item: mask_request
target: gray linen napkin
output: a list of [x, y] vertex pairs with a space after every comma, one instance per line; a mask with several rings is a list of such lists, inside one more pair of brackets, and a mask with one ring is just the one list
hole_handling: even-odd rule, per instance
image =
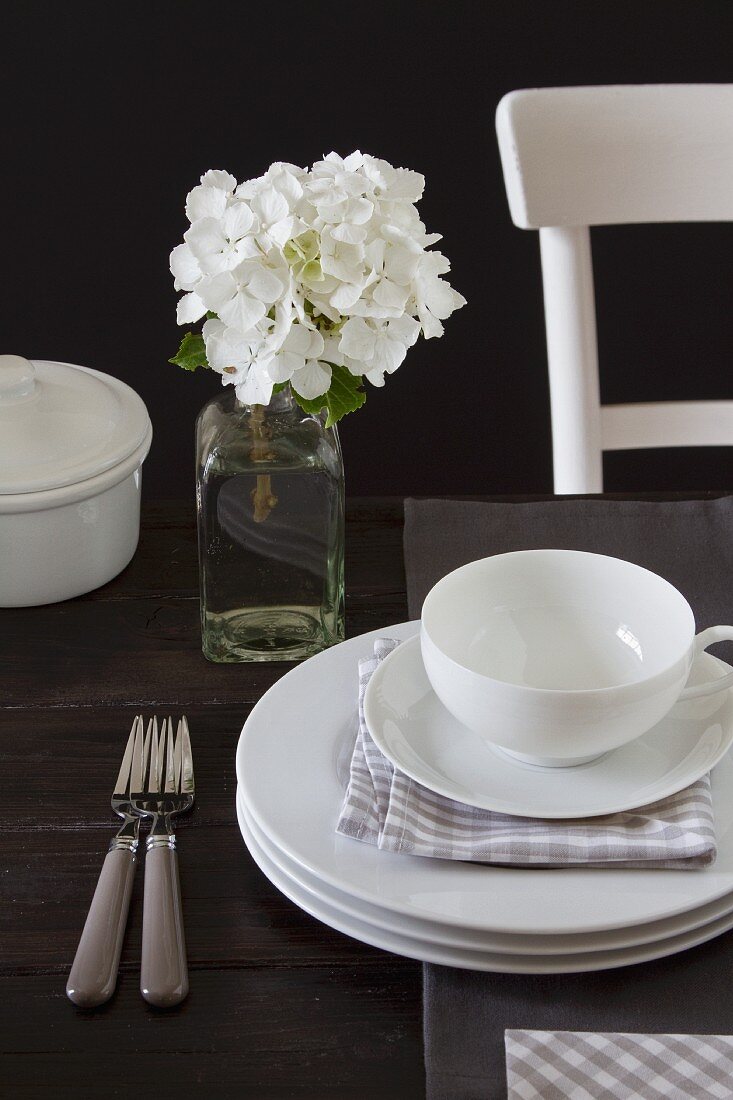
[[709, 777], [705, 777], [679, 793], [634, 811], [581, 820], [553, 821], [522, 818], [475, 808], [439, 795], [394, 768], [374, 743], [364, 720], [363, 699], [369, 681], [380, 661], [399, 644], [387, 638], [376, 641], [373, 656], [359, 663], [359, 728], [351, 760], [349, 782], [336, 831], [378, 846], [381, 850], [422, 856], [534, 867], [597, 866], [691, 869], [712, 863], [716, 852]]
[[[608, 554], [629, 560], [658, 573], [682, 591], [695, 613], [698, 630], [720, 623], [731, 623], [733, 614], [733, 495], [715, 499], [666, 502], [556, 499], [551, 501], [516, 504], [439, 500], [406, 500], [405, 508], [404, 548], [410, 618], [419, 618], [423, 600], [432, 586], [446, 573], [470, 561], [491, 555], [523, 549], [562, 548]], [[715, 651], [731, 661], [723, 649]]]
[[[503, 1036], [506, 1028], [574, 1031], [668, 1033], [733, 1033], [733, 933], [681, 954], [638, 966], [588, 974], [533, 976], [476, 973], [427, 964], [424, 968], [424, 1026], [428, 1100], [491, 1100], [507, 1097]], [[446, 572], [478, 557], [520, 549], [555, 547], [606, 553], [637, 562], [666, 577], [684, 593], [695, 613], [698, 629], [733, 621], [733, 495], [716, 499], [669, 502], [560, 500], [522, 504], [417, 500], [406, 501], [404, 542], [410, 617], [418, 618], [426, 592]], [[731, 646], [714, 651], [731, 661]]]
[[508, 1091], [508, 1100], [565, 1100], [569, 1097], [585, 1098], [602, 1097], [612, 1100], [686, 1100], [706, 1097], [723, 1099], [733, 1097], [733, 1035], [669, 1035], [527, 1031], [507, 1031], [505, 1036]]

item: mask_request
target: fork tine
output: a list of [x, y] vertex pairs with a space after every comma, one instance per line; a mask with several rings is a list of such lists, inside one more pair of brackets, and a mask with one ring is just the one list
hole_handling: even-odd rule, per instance
[[148, 725], [148, 731], [150, 739], [149, 771], [146, 785], [146, 789], [152, 793], [158, 793], [160, 789], [160, 744], [159, 739], [157, 717], [153, 716]]
[[178, 724], [178, 739], [182, 746], [182, 768], [180, 780], [180, 791], [183, 793], [194, 793], [194, 776], [192, 760], [192, 752], [188, 725], [186, 717], [183, 715]]
[[145, 744], [143, 719], [141, 714], [137, 720], [137, 726], [129, 782], [129, 792], [141, 792], [143, 788], [146, 755], [145, 757]]
[[138, 726], [139, 716], [135, 716], [126, 745], [121, 766], [112, 795], [123, 795], [127, 793], [131, 772], [136, 733]]
[[174, 739], [172, 719], [169, 717], [167, 720], [167, 732], [165, 782], [165, 793], [176, 793], [176, 776], [174, 754]]
[[180, 793], [181, 789], [182, 759], [182, 739], [179, 728], [174, 747], [174, 775], [175, 789], [176, 793]]

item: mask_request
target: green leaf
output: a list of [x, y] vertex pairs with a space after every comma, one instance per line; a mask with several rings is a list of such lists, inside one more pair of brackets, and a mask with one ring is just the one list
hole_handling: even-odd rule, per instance
[[307, 413], [316, 414], [325, 408], [327, 412], [326, 426], [331, 427], [345, 415], [363, 406], [366, 400], [366, 394], [362, 388], [363, 377], [353, 375], [346, 367], [333, 365], [331, 386], [325, 394], [310, 400], [304, 398], [293, 389], [294, 395], [301, 408]]
[[195, 371], [199, 366], [209, 368], [203, 335], [189, 332], [184, 335], [177, 353], [169, 362], [179, 366], [188, 371]]

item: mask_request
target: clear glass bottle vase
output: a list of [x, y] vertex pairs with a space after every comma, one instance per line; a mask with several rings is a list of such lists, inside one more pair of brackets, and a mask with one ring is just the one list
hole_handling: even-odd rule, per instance
[[323, 417], [303, 413], [287, 387], [273, 396], [269, 406], [241, 404], [231, 387], [223, 390], [203, 407], [197, 421], [197, 496], [202, 637], [204, 655], [214, 662], [231, 662], [304, 659], [344, 638], [344, 476], [342, 455], [336, 427], [327, 429]]

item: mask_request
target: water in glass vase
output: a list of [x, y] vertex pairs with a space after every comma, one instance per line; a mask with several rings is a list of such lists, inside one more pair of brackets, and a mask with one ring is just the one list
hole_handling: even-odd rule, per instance
[[344, 482], [342, 458], [336, 429], [326, 429], [322, 418], [303, 413], [287, 389], [274, 396], [269, 406], [246, 406], [238, 402], [232, 390], [225, 390], [204, 407], [197, 422], [197, 489], [203, 654], [213, 661], [301, 660], [344, 638], [343, 577]]

